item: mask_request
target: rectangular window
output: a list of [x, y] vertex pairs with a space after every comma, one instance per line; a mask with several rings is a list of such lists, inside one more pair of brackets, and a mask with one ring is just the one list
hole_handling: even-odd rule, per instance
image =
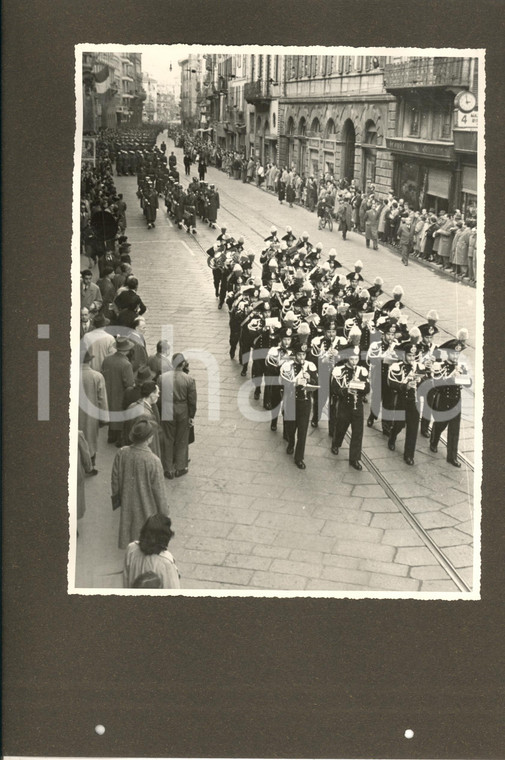
[[357, 72], [361, 72], [363, 68], [363, 56], [357, 56], [355, 59], [355, 64], [356, 70]]
[[409, 128], [409, 136], [419, 136], [420, 130], [420, 121], [421, 113], [418, 104], [412, 104], [408, 107], [410, 111]]

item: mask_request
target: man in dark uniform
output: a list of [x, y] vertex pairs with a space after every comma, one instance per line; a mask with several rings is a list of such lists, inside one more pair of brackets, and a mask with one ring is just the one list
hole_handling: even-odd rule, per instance
[[[439, 318], [438, 313], [434, 310], [430, 310], [427, 315], [427, 322], [420, 325], [419, 328], [422, 338], [424, 354], [431, 356], [434, 348], [434, 342], [439, 331], [435, 324]], [[421, 435], [426, 438], [430, 437], [429, 427], [431, 418], [431, 409], [433, 394], [433, 388], [427, 393], [422, 415], [420, 429]]]
[[466, 367], [459, 363], [460, 354], [465, 349], [468, 332], [465, 328], [458, 332], [457, 339], [450, 340], [439, 346], [439, 354], [443, 357], [442, 351], [446, 351], [446, 358], [433, 366], [433, 379], [435, 390], [432, 402], [433, 415], [435, 420], [432, 429], [430, 441], [430, 450], [436, 454], [441, 434], [447, 427], [447, 462], [458, 468], [462, 466], [458, 459], [458, 448], [461, 414], [461, 390], [463, 386], [469, 387], [472, 383]]
[[404, 358], [399, 362], [392, 364], [388, 373], [388, 382], [391, 388], [397, 392], [395, 412], [403, 413], [403, 419], [395, 419], [392, 426], [388, 441], [388, 448], [394, 452], [397, 435], [406, 427], [406, 433], [404, 451], [404, 461], [409, 465], [413, 465], [420, 417], [418, 398], [418, 386], [428, 375], [425, 366], [418, 361], [419, 350], [416, 344], [410, 343], [404, 345]]
[[[255, 385], [254, 400], [260, 400], [262, 380], [266, 373], [266, 357], [269, 349], [278, 342], [274, 334], [274, 325], [267, 325], [267, 320], [272, 319], [271, 305], [269, 301], [265, 301], [257, 307], [256, 312], [260, 315], [261, 321], [259, 329], [253, 341], [253, 352], [252, 377]], [[268, 408], [266, 404], [269, 395], [265, 385], [263, 408]]]
[[265, 408], [272, 410], [271, 429], [274, 433], [277, 429], [277, 422], [281, 406], [283, 386], [280, 379], [280, 370], [283, 363], [293, 357], [290, 350], [293, 334], [292, 328], [282, 327], [275, 336], [277, 345], [271, 347], [268, 352], [265, 363]]
[[338, 354], [338, 347], [340, 342], [342, 342], [342, 338], [337, 338], [337, 333], [335, 319], [330, 317], [325, 317], [321, 322], [320, 326], [324, 330], [323, 334], [312, 339], [310, 347], [310, 360], [314, 362], [318, 367], [318, 371], [320, 388], [313, 393], [313, 406], [311, 423], [312, 427], [318, 427], [324, 407], [328, 399], [330, 387], [330, 377], [334, 367]]
[[307, 345], [301, 343], [299, 338], [292, 341], [292, 351], [294, 358], [283, 363], [280, 372], [284, 388], [284, 423], [288, 439], [288, 445], [286, 452], [290, 455], [294, 453], [294, 460], [297, 467], [302, 470], [306, 469], [304, 458], [306, 440], [312, 406], [311, 393], [317, 386], [317, 367], [311, 362], [306, 360]]
[[342, 444], [349, 425], [351, 426], [351, 438], [349, 450], [349, 464], [358, 471], [362, 470], [361, 458], [364, 423], [363, 401], [369, 390], [368, 370], [364, 367], [359, 365], [360, 350], [357, 346], [345, 351], [347, 357], [344, 365], [335, 367], [332, 373], [332, 393], [336, 398], [336, 415], [331, 450], [333, 454], [337, 455]]

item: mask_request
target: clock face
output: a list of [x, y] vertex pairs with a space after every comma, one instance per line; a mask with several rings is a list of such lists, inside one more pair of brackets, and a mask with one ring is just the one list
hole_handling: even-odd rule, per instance
[[476, 99], [472, 92], [464, 92], [459, 96], [458, 105], [459, 109], [465, 112], [469, 112], [474, 110], [476, 103]]

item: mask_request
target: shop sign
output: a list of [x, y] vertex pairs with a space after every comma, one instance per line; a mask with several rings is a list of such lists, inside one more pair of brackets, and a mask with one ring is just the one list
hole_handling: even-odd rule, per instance
[[475, 110], [469, 113], [465, 113], [459, 110], [455, 110], [454, 128], [459, 129], [463, 129], [478, 130], [478, 111]]
[[437, 158], [449, 160], [453, 160], [453, 148], [452, 144], [446, 145], [435, 144], [423, 142], [417, 142], [393, 138], [386, 138], [387, 146], [390, 151], [419, 155], [420, 156]]

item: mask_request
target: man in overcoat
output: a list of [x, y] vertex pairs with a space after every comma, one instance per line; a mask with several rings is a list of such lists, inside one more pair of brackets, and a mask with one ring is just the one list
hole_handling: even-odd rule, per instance
[[133, 342], [126, 338], [118, 336], [116, 340], [116, 352], [110, 356], [106, 356], [102, 365], [102, 373], [105, 379], [110, 417], [108, 438], [108, 442], [120, 444], [123, 426], [123, 400], [126, 389], [134, 386], [134, 375], [132, 366], [128, 357], [129, 352], [134, 348]]

